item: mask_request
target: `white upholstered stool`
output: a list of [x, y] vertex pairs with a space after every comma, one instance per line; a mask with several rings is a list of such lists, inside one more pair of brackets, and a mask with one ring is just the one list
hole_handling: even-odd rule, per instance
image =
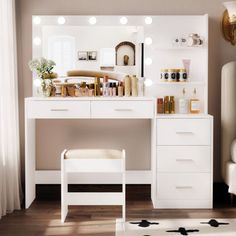
[[[71, 205], [122, 205], [122, 218], [125, 223], [125, 155], [125, 150], [96, 149], [76, 149], [74, 150], [64, 150], [61, 155], [61, 221], [64, 222], [66, 218], [68, 211], [68, 206]], [[122, 188], [122, 192], [80, 192], [68, 192], [68, 173], [87, 173], [116, 174], [120, 174], [121, 178]]]

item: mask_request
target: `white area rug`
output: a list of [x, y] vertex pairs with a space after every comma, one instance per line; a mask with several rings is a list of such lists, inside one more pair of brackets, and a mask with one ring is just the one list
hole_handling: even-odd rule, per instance
[[116, 221], [116, 236], [179, 236], [183, 235], [198, 236], [236, 236], [236, 219], [159, 219], [161, 220], [155, 219], [151, 219], [147, 220], [135, 220], [124, 224], [119, 220]]

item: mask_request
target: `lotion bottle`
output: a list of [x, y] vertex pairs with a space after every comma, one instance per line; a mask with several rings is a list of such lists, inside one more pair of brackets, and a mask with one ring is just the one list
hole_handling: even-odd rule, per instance
[[189, 102], [187, 98], [185, 96], [186, 92], [184, 87], [182, 91], [182, 96], [179, 100], [179, 113], [181, 114], [185, 114], [189, 113]]
[[126, 97], [130, 96], [131, 92], [131, 79], [129, 75], [126, 75], [124, 79], [125, 94], [125, 96], [128, 96]]
[[197, 94], [196, 88], [194, 88], [193, 94], [193, 98], [190, 99], [190, 113], [197, 114], [195, 113], [200, 113], [200, 100], [198, 99], [196, 94]]
[[133, 97], [138, 96], [138, 80], [136, 76], [137, 75], [133, 75], [131, 78], [131, 92]]

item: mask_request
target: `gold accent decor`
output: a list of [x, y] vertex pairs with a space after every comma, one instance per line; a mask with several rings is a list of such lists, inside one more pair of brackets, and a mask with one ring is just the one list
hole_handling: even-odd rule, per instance
[[235, 45], [236, 43], [236, 18], [234, 22], [231, 18], [230, 20], [230, 18], [227, 10], [225, 10], [223, 14], [222, 25], [222, 32], [225, 39], [225, 40], [229, 41], [232, 45]]

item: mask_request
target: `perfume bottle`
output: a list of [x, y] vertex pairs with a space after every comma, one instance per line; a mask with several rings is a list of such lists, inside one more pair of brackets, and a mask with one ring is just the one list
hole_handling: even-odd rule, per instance
[[132, 96], [138, 96], [138, 80], [136, 76], [137, 75], [133, 75], [131, 78], [131, 92]]
[[94, 96], [100, 96], [101, 94], [101, 89], [100, 78], [98, 77], [96, 77], [94, 83]]
[[194, 114], [196, 113], [200, 113], [200, 101], [197, 97], [197, 92], [195, 87], [193, 93], [193, 98], [190, 99], [190, 113], [194, 113]]
[[116, 96], [117, 95], [117, 91], [116, 84], [114, 81], [112, 88], [112, 96]]
[[165, 114], [169, 114], [170, 112], [170, 105], [169, 96], [165, 96], [164, 99], [164, 112]]
[[130, 96], [131, 92], [131, 79], [129, 75], [126, 75], [124, 79], [125, 94], [125, 96]]
[[171, 114], [175, 114], [175, 101], [174, 96], [170, 96], [169, 107], [169, 113]]
[[110, 82], [109, 85], [108, 92], [109, 96], [113, 96], [113, 83]]
[[118, 96], [121, 97], [124, 95], [124, 90], [123, 83], [120, 81], [118, 84]]
[[109, 96], [109, 84], [108, 80], [109, 80], [108, 76], [104, 76], [103, 81], [103, 85], [102, 92], [103, 96]]
[[185, 97], [186, 91], [184, 87], [182, 91], [182, 96], [179, 100], [179, 113], [181, 114], [185, 114], [189, 113], [189, 102], [187, 98]]

